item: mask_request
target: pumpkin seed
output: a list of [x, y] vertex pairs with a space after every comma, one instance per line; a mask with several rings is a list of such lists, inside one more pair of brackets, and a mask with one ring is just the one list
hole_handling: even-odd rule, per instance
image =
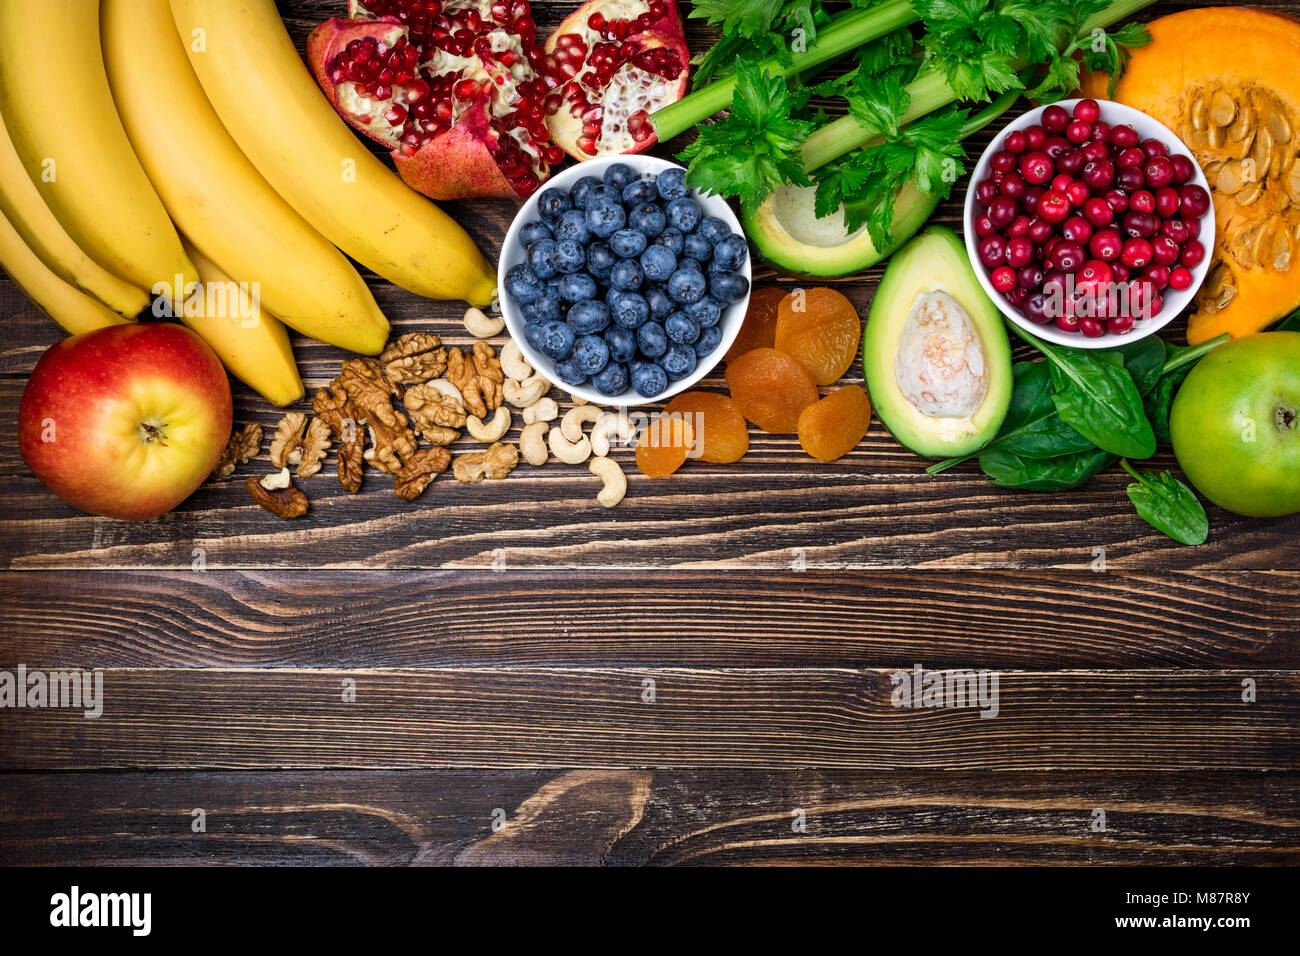
[[1207, 132], [1207, 141], [1211, 147], [1218, 149], [1222, 147], [1226, 140], [1226, 132], [1224, 127], [1220, 126], [1210, 126]]
[[1300, 163], [1293, 161], [1285, 181], [1285, 189], [1293, 203], [1300, 204]]
[[1207, 124], [1207, 113], [1205, 101], [1203, 95], [1197, 94], [1190, 112], [1190, 121], [1193, 129], [1197, 131], [1205, 131]]
[[1239, 142], [1234, 152], [1235, 157], [1239, 159], [1244, 159], [1249, 155], [1254, 144], [1256, 133], [1254, 129], [1251, 129], [1243, 140]]
[[1213, 125], [1220, 127], [1225, 127], [1233, 121], [1237, 111], [1236, 103], [1224, 90], [1216, 90], [1212, 96], [1209, 107], [1208, 116]]
[[1245, 104], [1238, 112], [1236, 118], [1228, 129], [1229, 140], [1236, 142], [1242, 141], [1253, 131], [1255, 120], [1255, 112], [1252, 106]]
[[1270, 259], [1273, 270], [1281, 272], [1288, 272], [1291, 264], [1292, 244], [1290, 233], [1287, 229], [1283, 228], [1275, 231], [1270, 252]]
[[1264, 186], [1262, 182], [1255, 181], [1237, 193], [1233, 198], [1239, 206], [1249, 206], [1255, 203], [1259, 199], [1263, 192]]
[[1219, 172], [1224, 165], [1224, 161], [1216, 160], [1205, 164], [1202, 168], [1207, 180], [1212, 183], [1216, 180]]
[[1218, 172], [1215, 184], [1215, 191], [1224, 195], [1234, 195], [1246, 185], [1247, 181], [1242, 161], [1235, 160], [1223, 164]]
[[1274, 139], [1279, 143], [1288, 143], [1292, 135], [1292, 126], [1281, 110], [1276, 108], [1270, 108], [1267, 115], [1267, 125]]
[[1259, 128], [1256, 134], [1254, 145], [1250, 152], [1250, 158], [1254, 164], [1253, 177], [1254, 181], [1263, 181], [1266, 177], [1272, 161], [1274, 143], [1272, 135], [1267, 128]]

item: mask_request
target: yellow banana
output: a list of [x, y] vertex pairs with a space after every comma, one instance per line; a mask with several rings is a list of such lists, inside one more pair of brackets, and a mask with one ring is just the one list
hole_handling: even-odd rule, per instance
[[[179, 275], [186, 291], [197, 279], [192, 264], [184, 257], [177, 234], [133, 152], [114, 107], [102, 61], [97, 0], [0, 0], [0, 112], [24, 166], [54, 215], [80, 247], [105, 269], [132, 284], [151, 291], [165, 284], [169, 291]], [[51, 24], [58, 24], [58, 56], [35, 39], [49, 34]]]
[[69, 333], [76, 334], [130, 321], [56, 275], [44, 263], [26, 244], [6, 216], [0, 215], [0, 264], [29, 299]]
[[408, 187], [363, 145], [331, 107], [302, 62], [272, 0], [170, 0], [180, 37], [209, 100], [238, 145], [277, 192], [320, 232], [359, 262], [405, 289], [434, 298], [461, 298], [479, 306], [490, 303], [496, 275], [463, 229], [432, 203]]
[[220, 358], [230, 372], [277, 406], [288, 405], [304, 396], [304, 388], [297, 369], [286, 328], [280, 321], [262, 309], [246, 288], [242, 289], [211, 260], [189, 242], [184, 242], [185, 251], [197, 268], [202, 284], [201, 292], [188, 299], [180, 316], [183, 323], [201, 337]]
[[389, 324], [354, 266], [271, 188], [231, 139], [205, 96], [174, 26], [167, 0], [104, 0], [101, 10], [103, 52], [111, 89], [122, 121], [140, 161], [178, 229], [226, 272], [244, 282], [258, 282], [263, 306], [299, 332], [340, 347], [367, 354], [379, 354], [388, 338]]
[[60, 278], [94, 296], [127, 318], [134, 318], [150, 301], [148, 294], [111, 274], [83, 252], [54, 216], [25, 170], [0, 118], [0, 209], [28, 246]]

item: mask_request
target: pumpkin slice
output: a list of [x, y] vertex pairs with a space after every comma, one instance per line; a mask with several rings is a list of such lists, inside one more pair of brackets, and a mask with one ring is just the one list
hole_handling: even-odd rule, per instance
[[[1175, 131], [1189, 145], [1212, 187], [1216, 218], [1216, 239], [1211, 270], [1195, 301], [1195, 311], [1189, 320], [1188, 339], [1193, 345], [1229, 331], [1235, 338], [1258, 331], [1300, 306], [1300, 92], [1300, 21], [1277, 13], [1236, 6], [1187, 10], [1148, 23], [1153, 41], [1132, 53], [1114, 99], [1151, 115]], [[1106, 75], [1087, 76], [1083, 86], [1087, 95], [1106, 96]]]

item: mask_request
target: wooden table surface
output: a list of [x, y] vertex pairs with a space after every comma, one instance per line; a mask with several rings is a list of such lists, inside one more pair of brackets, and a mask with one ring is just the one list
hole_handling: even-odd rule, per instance
[[[45, 863], [1009, 863], [1296, 863], [1300, 858], [1296, 731], [1300, 708], [1300, 517], [1253, 521], [1210, 507], [1210, 542], [1182, 548], [1135, 516], [1117, 470], [1063, 496], [996, 490], [971, 464], [934, 478], [876, 422], [857, 450], [831, 465], [807, 458], [794, 438], [751, 431], [751, 453], [732, 467], [693, 462], [670, 480], [647, 480], [616, 450], [629, 474], [628, 498], [612, 512], [594, 502], [597, 483], [584, 467], [519, 468], [505, 481], [463, 487], [444, 475], [415, 503], [398, 502], [389, 481], [371, 472], [362, 495], [341, 492], [331, 467], [301, 484], [312, 501], [308, 517], [284, 524], [251, 503], [241, 478], [270, 470], [265, 453], [231, 479], [211, 481], [171, 515], [140, 525], [83, 515], [54, 498], [25, 470], [14, 441], [17, 403], [31, 366], [60, 335], [6, 279], [0, 280], [0, 669], [104, 668], [106, 705], [99, 720], [66, 710], [0, 711], [0, 862]], [[999, 671], [1000, 713], [892, 708], [889, 673], [915, 665]], [[431, 330], [463, 345], [462, 304], [423, 300], [367, 276], [396, 331]], [[492, 257], [515, 209], [505, 200], [446, 204]], [[344, 353], [297, 337], [294, 344], [309, 393], [334, 375]], [[298, 42], [343, 0], [294, 0], [280, 5]], [[235, 420], [272, 426], [281, 414], [237, 384]], [[881, 269], [834, 282], [866, 315]], [[535, 2], [541, 28], [552, 29], [569, 3]], [[759, 268], [759, 284], [800, 284]], [[191, 832], [194, 809], [206, 811], [206, 833]], [[957, 201], [943, 205], [936, 220], [955, 223]], [[689, 36], [698, 50], [707, 36], [693, 21]], [[1242, 703], [1245, 680], [1258, 688], [1255, 703]], [[1191, 4], [1158, 3], [1149, 16]]]

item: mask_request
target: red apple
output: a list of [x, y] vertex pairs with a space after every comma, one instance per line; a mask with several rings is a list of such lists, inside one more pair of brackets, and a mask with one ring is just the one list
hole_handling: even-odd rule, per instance
[[83, 511], [122, 519], [145, 520], [165, 514], [190, 495], [213, 470], [228, 440], [233, 423], [230, 386], [220, 360], [198, 336], [182, 326], [160, 323], [116, 325], [68, 338], [49, 348], [38, 362], [23, 393], [19, 411], [19, 448], [32, 473], [59, 497]]

